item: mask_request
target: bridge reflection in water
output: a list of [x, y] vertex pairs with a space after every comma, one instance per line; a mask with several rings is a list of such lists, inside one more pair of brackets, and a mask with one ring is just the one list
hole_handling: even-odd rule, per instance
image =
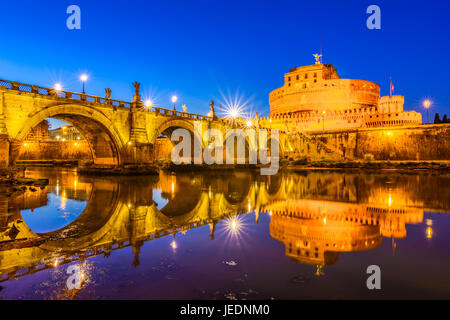
[[[0, 199], [0, 281], [4, 282], [47, 269], [100, 255], [108, 256], [114, 251], [131, 246], [135, 258], [130, 263], [136, 266], [140, 263], [140, 248], [145, 242], [186, 232], [191, 229], [207, 225], [210, 230], [210, 239], [214, 239], [216, 225], [224, 221], [254, 211], [257, 223], [261, 215], [270, 215], [270, 236], [284, 244], [286, 256], [299, 263], [316, 266], [318, 275], [323, 274], [323, 266], [335, 264], [338, 260], [339, 253], [374, 249], [381, 244], [383, 237], [395, 239], [407, 237], [406, 225], [421, 223], [424, 218], [424, 208], [436, 211], [448, 210], [450, 197], [441, 196], [448, 179], [435, 181], [426, 176], [395, 175], [391, 176], [329, 173], [325, 175], [320, 173], [279, 174], [271, 177], [264, 177], [248, 172], [169, 175], [163, 174], [158, 178], [142, 177], [91, 178], [80, 176], [71, 171], [31, 170], [27, 175], [35, 177], [50, 177], [50, 184], [47, 188], [33, 192], [29, 191], [19, 197], [12, 199], [4, 197]], [[61, 199], [61, 207], [69, 199], [87, 202], [85, 209], [77, 218], [62, 228], [44, 233], [34, 232], [25, 222], [20, 211], [46, 206], [49, 194], [57, 194]], [[440, 196], [432, 197], [438, 190], [442, 190]], [[231, 229], [237, 225], [230, 223]]]

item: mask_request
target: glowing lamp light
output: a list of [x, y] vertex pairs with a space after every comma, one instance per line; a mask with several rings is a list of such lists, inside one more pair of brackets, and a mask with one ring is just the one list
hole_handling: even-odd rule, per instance
[[233, 108], [233, 110], [232, 108], [229, 112], [229, 116], [232, 118], [237, 118], [239, 116], [239, 112], [238, 110]]
[[229, 219], [228, 220], [226, 223], [226, 227], [231, 235], [233, 235], [237, 236], [240, 232], [242, 228], [241, 222], [240, 221], [238, 217], [234, 217]]
[[426, 232], [426, 237], [427, 239], [431, 239], [433, 235], [433, 231], [432, 227], [427, 227]]
[[232, 231], [236, 231], [238, 228], [238, 224], [236, 220], [237, 219], [233, 219], [230, 225], [230, 227]]
[[178, 98], [175, 94], [174, 97], [173, 95], [171, 99], [172, 103], [176, 103], [178, 99]]
[[388, 136], [392, 135], [392, 133], [393, 132], [389, 131], [387, 133]]
[[176, 250], [174, 249], [177, 249], [177, 244], [175, 240], [173, 240], [170, 245], [172, 248], [172, 249]]
[[149, 108], [150, 106], [151, 108], [152, 103], [153, 102], [149, 99], [147, 99], [147, 101], [146, 99], [144, 103], [145, 107]]
[[54, 86], [54, 89], [57, 91], [62, 91], [62, 85], [60, 83], [56, 83]]
[[252, 121], [248, 120], [246, 123], [247, 127], [251, 127], [252, 125]]
[[84, 74], [80, 76], [81, 81], [82, 81], [84, 82], [88, 80], [88, 76], [85, 74]]
[[23, 144], [25, 147], [29, 145], [26, 143]]
[[428, 100], [425, 100], [423, 104], [426, 109], [428, 109], [431, 105], [431, 101], [427, 99]]

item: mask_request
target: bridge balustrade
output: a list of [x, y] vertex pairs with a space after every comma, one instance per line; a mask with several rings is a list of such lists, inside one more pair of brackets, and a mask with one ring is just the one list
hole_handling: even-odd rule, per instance
[[[56, 90], [53, 88], [49, 88], [33, 85], [29, 85], [7, 80], [0, 80], [0, 86], [10, 90], [14, 90], [22, 92], [33, 93], [46, 96], [51, 96], [64, 99], [81, 101], [91, 103], [107, 105], [111, 105], [115, 107], [119, 107], [130, 108], [132, 103], [119, 100], [109, 99], [102, 97], [67, 91], [60, 90]], [[162, 108], [156, 107], [152, 107], [146, 111], [169, 116], [176, 116], [191, 119], [205, 120], [212, 121], [211, 117]]]

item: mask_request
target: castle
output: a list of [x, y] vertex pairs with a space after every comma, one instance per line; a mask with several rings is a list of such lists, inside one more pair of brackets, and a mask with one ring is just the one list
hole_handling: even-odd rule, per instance
[[297, 129], [308, 131], [349, 129], [417, 125], [422, 124], [421, 114], [414, 111], [403, 111], [404, 97], [400, 95], [386, 96], [380, 97], [380, 88], [378, 84], [367, 80], [345, 79], [340, 78], [335, 67], [330, 64], [322, 64], [318, 55], [314, 55], [316, 59], [316, 63], [312, 65], [293, 68], [285, 76], [284, 86], [271, 92], [269, 96], [270, 110], [271, 117], [275, 119], [283, 119], [296, 122]]

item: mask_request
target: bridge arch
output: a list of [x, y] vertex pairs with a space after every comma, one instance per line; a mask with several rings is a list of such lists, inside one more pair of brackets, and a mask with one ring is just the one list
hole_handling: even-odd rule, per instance
[[118, 131], [115, 127], [110, 119], [103, 113], [97, 109], [82, 105], [66, 104], [60, 104], [45, 108], [29, 116], [14, 138], [11, 159], [16, 160], [23, 142], [32, 129], [47, 118], [53, 118], [61, 120], [74, 125], [86, 139], [93, 155], [94, 163], [108, 165], [117, 165], [123, 162], [121, 152], [125, 144]]
[[[191, 150], [192, 158], [194, 155], [194, 150], [193, 145], [195, 137], [194, 136], [194, 122], [182, 119], [168, 119], [159, 125], [159, 126], [151, 137], [149, 142], [156, 146], [155, 148], [154, 155], [156, 159], [161, 158], [170, 158], [170, 153], [174, 145], [174, 144], [171, 140], [172, 133], [177, 129], [184, 129], [190, 132], [192, 140], [191, 141]], [[202, 153], [205, 146], [203, 139], [201, 139]], [[160, 139], [161, 135], [163, 135], [167, 138]]]

